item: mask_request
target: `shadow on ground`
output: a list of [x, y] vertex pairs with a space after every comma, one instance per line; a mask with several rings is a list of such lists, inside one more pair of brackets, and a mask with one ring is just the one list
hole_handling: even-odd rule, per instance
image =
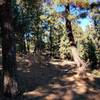
[[[28, 64], [31, 63], [27, 61], [30, 57], [26, 60], [24, 59], [25, 62], [24, 62], [23, 66], [21, 65], [18, 72], [20, 84], [18, 85], [21, 87], [22, 95], [23, 93], [22, 99], [25, 100], [99, 100], [100, 96], [100, 78], [93, 77], [90, 73], [87, 77], [88, 78], [81, 79], [77, 76], [73, 70], [69, 70], [71, 66], [67, 65], [61, 66], [62, 65], [58, 63], [61, 62], [58, 60], [51, 63], [50, 62], [46, 64], [39, 64], [33, 63], [35, 64]], [[32, 66], [28, 66], [29, 65], [31, 65]], [[24, 63], [26, 62], [26, 64]]]
[[[67, 70], [69, 66], [64, 66], [64, 69], [66, 67], [66, 70], [63, 69], [63, 67], [58, 64], [49, 63], [43, 64], [35, 63], [31, 61], [31, 56], [28, 57], [30, 58], [26, 57], [28, 58], [23, 57], [23, 60], [21, 56], [18, 61], [18, 69], [17, 67], [18, 73], [18, 79], [20, 91], [20, 94], [15, 98], [12, 99], [15, 100], [100, 100], [99, 97], [100, 99], [100, 78], [92, 77], [90, 73], [87, 78], [81, 79], [76, 75], [74, 71], [70, 70]], [[9, 100], [11, 100], [10, 98]]]

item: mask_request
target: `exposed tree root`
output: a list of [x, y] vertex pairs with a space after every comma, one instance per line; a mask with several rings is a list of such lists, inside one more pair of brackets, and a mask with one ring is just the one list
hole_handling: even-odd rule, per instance
[[75, 62], [77, 66], [77, 74], [80, 76], [85, 76], [86, 74], [86, 67], [87, 65], [86, 64], [80, 57], [76, 47], [71, 47], [72, 55]]

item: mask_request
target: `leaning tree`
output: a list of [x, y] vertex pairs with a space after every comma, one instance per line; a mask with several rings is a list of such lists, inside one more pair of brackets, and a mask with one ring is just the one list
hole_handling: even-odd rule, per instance
[[79, 54], [77, 46], [75, 39], [74, 34], [72, 30], [72, 25], [71, 21], [81, 17], [86, 17], [87, 15], [87, 13], [83, 13], [78, 15], [79, 16], [75, 16], [71, 18], [70, 17], [70, 13], [71, 15], [70, 10], [70, 5], [72, 5], [77, 8], [77, 7], [81, 9], [83, 9], [90, 10], [91, 8], [91, 2], [90, 4], [89, 0], [46, 0], [46, 1], [50, 6], [51, 4], [51, 6], [56, 4], [57, 5], [63, 5], [65, 9], [64, 13], [63, 14], [65, 19], [66, 31], [68, 37], [70, 42], [70, 49], [72, 53], [71, 52], [74, 62], [75, 60], [76, 66], [77, 64], [79, 74], [84, 72], [86, 65], [86, 64], [83, 59], [79, 56]]

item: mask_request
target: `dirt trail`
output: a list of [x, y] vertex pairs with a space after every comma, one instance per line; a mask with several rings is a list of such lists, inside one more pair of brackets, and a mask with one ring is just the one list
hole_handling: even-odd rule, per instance
[[15, 98], [12, 100], [100, 100], [100, 77], [95, 77], [91, 74], [89, 73], [87, 74], [87, 78], [79, 78], [73, 70], [67, 70], [70, 66], [68, 65], [64, 62], [58, 61], [60, 60], [51, 61], [44, 63], [36, 63], [35, 64], [34, 59], [36, 60], [33, 56], [33, 55], [21, 56], [17, 55], [18, 69], [17, 67], [18, 73], [18, 77], [20, 89], [20, 94]]

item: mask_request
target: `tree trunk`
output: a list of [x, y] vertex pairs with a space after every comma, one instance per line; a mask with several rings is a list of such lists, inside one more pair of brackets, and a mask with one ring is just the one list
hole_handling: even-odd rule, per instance
[[27, 52], [30, 53], [30, 45], [28, 39], [27, 42]]
[[66, 28], [68, 36], [70, 43], [72, 54], [74, 60], [78, 68], [77, 73], [78, 71], [78, 75], [79, 74], [83, 73], [84, 70], [82, 69], [85, 69], [86, 65], [83, 60], [79, 57], [79, 55], [75, 41], [72, 30], [71, 22], [68, 18], [68, 16], [70, 12], [69, 4], [67, 5], [65, 5], [65, 14], [66, 24]]
[[0, 6], [0, 18], [1, 24], [2, 40], [2, 56], [3, 72], [3, 88], [4, 86], [3, 90], [5, 91], [2, 91], [6, 94], [10, 94], [11, 96], [16, 94], [17, 90], [16, 74], [16, 54], [15, 39], [15, 35], [13, 31], [13, 20], [12, 11], [11, 4], [11, 0], [2, 0], [2, 2], [5, 2], [1, 5]]
[[19, 44], [20, 46], [20, 52], [26, 54], [27, 54], [26, 46], [24, 34], [22, 33], [20, 33], [20, 38], [19, 36], [20, 40]]
[[50, 26], [50, 30], [49, 39], [50, 44], [49, 45], [49, 49], [51, 53], [50, 54], [50, 58], [53, 57], [54, 57], [53, 47], [53, 43], [52, 30], [52, 26]]

